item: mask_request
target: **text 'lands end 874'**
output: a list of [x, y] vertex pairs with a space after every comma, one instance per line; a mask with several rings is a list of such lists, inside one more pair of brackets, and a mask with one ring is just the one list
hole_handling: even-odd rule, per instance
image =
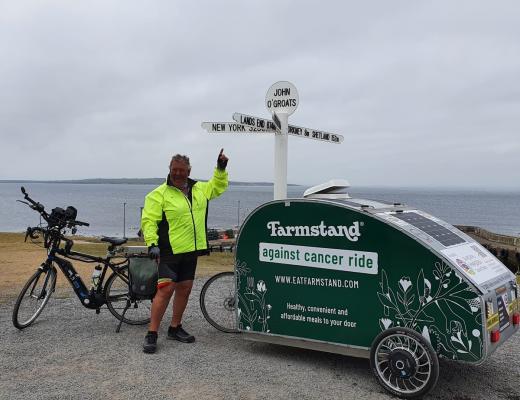
[[[315, 129], [302, 127], [294, 125], [288, 125], [288, 134], [294, 136], [324, 141], [338, 144], [343, 142], [343, 136]], [[263, 129], [274, 132], [276, 131], [276, 127], [273, 121], [239, 113], [234, 113], [233, 118], [237, 123], [259, 129]]]

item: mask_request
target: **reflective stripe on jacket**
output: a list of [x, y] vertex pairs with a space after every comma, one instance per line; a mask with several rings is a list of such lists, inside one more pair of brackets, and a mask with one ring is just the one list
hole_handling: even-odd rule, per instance
[[141, 227], [147, 247], [154, 244], [161, 248], [161, 254], [166, 250], [169, 254], [164, 243], [160, 243], [159, 230], [159, 225], [167, 227], [169, 242], [173, 254], [177, 254], [207, 249], [206, 228], [208, 201], [219, 196], [228, 188], [228, 173], [216, 168], [212, 178], [207, 182], [190, 181], [191, 186], [191, 201], [182, 191], [166, 182], [161, 185], [146, 195], [141, 221]]

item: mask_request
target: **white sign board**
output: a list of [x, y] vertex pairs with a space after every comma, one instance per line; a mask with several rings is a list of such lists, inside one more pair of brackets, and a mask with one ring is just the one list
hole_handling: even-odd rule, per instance
[[265, 243], [261, 242], [259, 245], [259, 261], [271, 263], [294, 265], [301, 267], [306, 267], [328, 269], [367, 274], [378, 274], [378, 253], [338, 249], [291, 245], [274, 243]]
[[296, 136], [328, 142], [338, 144], [340, 144], [344, 139], [342, 135], [335, 134], [315, 129], [310, 128], [306, 128], [292, 125], [288, 125], [288, 134], [291, 135]]
[[254, 128], [260, 129], [264, 129], [268, 130], [276, 133], [277, 129], [273, 121], [266, 119], [258, 117], [243, 114], [239, 113], [233, 113], [233, 120], [240, 124]]
[[209, 133], [271, 133], [274, 131], [254, 127], [245, 125], [235, 122], [204, 122], [200, 125]]
[[[323, 141], [331, 143], [340, 144], [344, 139], [342, 135], [335, 134], [319, 130], [291, 125], [288, 125], [288, 134], [295, 136]], [[234, 113], [233, 118], [237, 123], [259, 129], [265, 129], [269, 131], [275, 132], [277, 128], [274, 122], [270, 120], [261, 118], [238, 113]]]
[[446, 257], [456, 264], [465, 275], [478, 285], [510, 271], [481, 245], [475, 242], [471, 242], [449, 248], [441, 251]]
[[292, 83], [285, 81], [280, 81], [273, 84], [268, 90], [266, 96], [266, 108], [272, 113], [286, 113], [289, 115], [293, 114], [297, 107], [299, 102], [299, 96], [296, 87]]

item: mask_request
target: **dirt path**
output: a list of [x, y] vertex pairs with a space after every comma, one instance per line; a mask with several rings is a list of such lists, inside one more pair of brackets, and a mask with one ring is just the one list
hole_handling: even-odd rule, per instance
[[[82, 307], [76, 298], [52, 297], [46, 308], [34, 325], [22, 331], [15, 329], [11, 323], [12, 302], [0, 305], [0, 398], [12, 400], [105, 399], [181, 399], [190, 400], [213, 399], [323, 399], [354, 399], [387, 400], [396, 399], [382, 389], [371, 372], [368, 361], [339, 355], [248, 341], [245, 334], [227, 334], [217, 331], [204, 320], [198, 304], [198, 298], [204, 278], [198, 278], [184, 320], [185, 327], [196, 336], [197, 341], [191, 345], [165, 339], [167, 322], [160, 328], [157, 354], [143, 354], [141, 345], [146, 331], [146, 326], [123, 326], [121, 333], [115, 333], [117, 320], [104, 308], [99, 315]], [[520, 334], [516, 334], [482, 365], [477, 366], [441, 360], [439, 381], [427, 399], [489, 400], [520, 400], [518, 349], [520, 345]]]

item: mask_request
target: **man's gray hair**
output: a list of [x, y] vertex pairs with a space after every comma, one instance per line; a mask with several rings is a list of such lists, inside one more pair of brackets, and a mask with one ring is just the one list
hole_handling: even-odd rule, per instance
[[179, 161], [184, 163], [189, 167], [191, 168], [189, 157], [185, 156], [187, 155], [175, 154], [172, 158], [170, 164], [170, 166], [173, 161]]

